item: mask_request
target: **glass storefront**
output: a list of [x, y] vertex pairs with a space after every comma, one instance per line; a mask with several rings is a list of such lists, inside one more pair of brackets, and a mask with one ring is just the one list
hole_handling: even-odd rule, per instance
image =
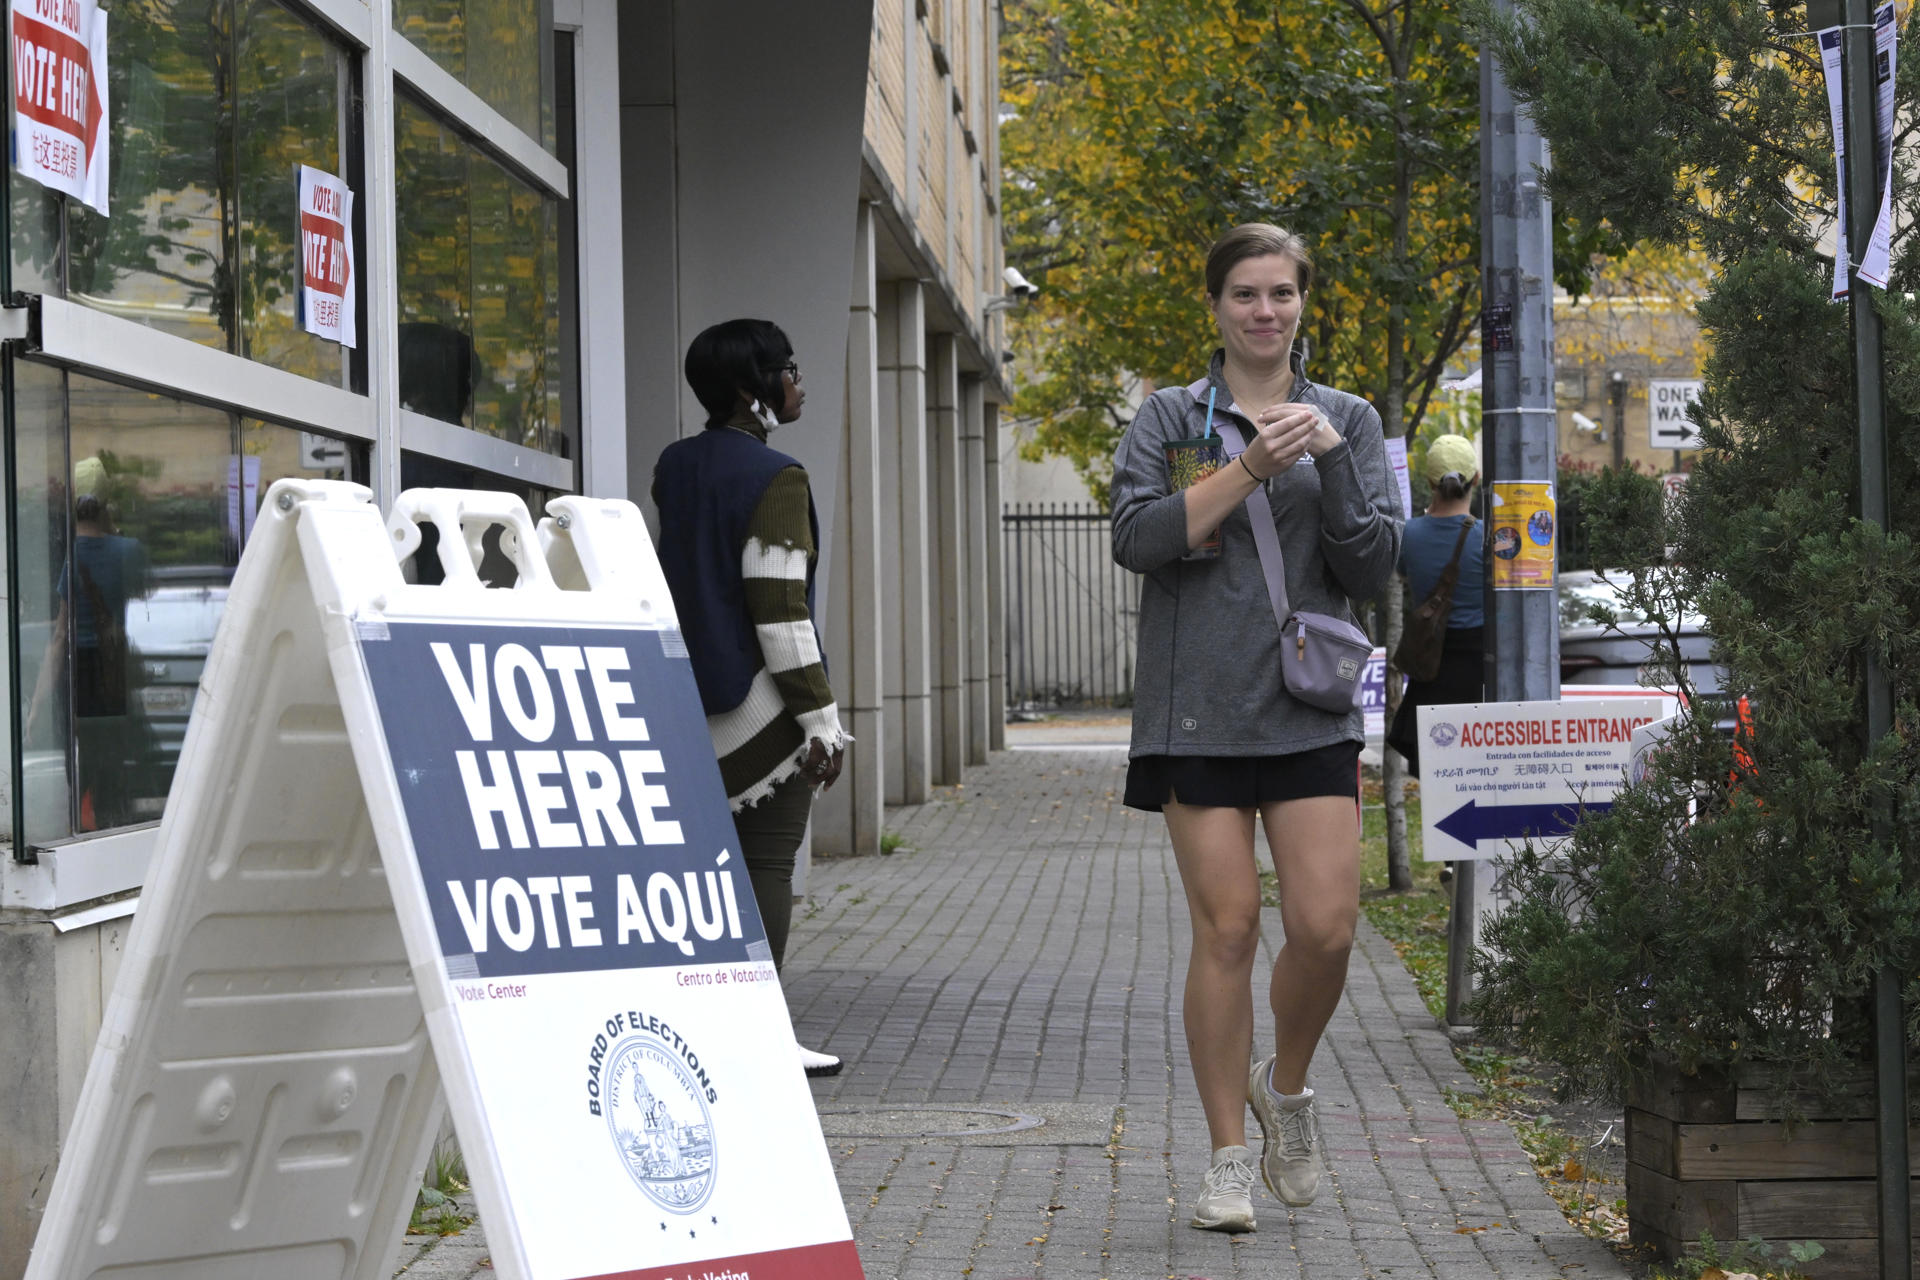
[[17, 488], [15, 499], [21, 575], [19, 587], [23, 803], [26, 839], [35, 845], [160, 817], [200, 675], [233, 573], [266, 490], [279, 478], [366, 479], [367, 448], [25, 360], [14, 361]]
[[[294, 0], [119, 0], [112, 6], [109, 53], [110, 215], [6, 173], [9, 289], [77, 305], [122, 325], [90, 350], [5, 355], [5, 393], [11, 428], [7, 655], [12, 669], [12, 805], [0, 807], [16, 852], [157, 819], [163, 809], [212, 636], [264, 493], [281, 477], [374, 481], [377, 455], [401, 439], [371, 370], [393, 368], [401, 407], [556, 460], [577, 457], [577, 378], [572, 206], [489, 144], [486, 127], [402, 81]], [[568, 168], [573, 132], [557, 111], [571, 69], [570, 44], [556, 58], [551, 0], [398, 0], [395, 29]], [[356, 192], [361, 348], [352, 350], [305, 332], [295, 309], [302, 263], [297, 175], [300, 164], [342, 175]], [[510, 488], [539, 503], [551, 494], [478, 467], [453, 436], [453, 457], [401, 454], [400, 482]], [[214, 350], [249, 390], [228, 395], [219, 377], [167, 386], [167, 342]], [[362, 145], [370, 85], [391, 101], [395, 145], [383, 179]], [[367, 280], [373, 199], [391, 199], [399, 251], [384, 280]], [[381, 300], [398, 310], [399, 329], [383, 338], [365, 318]], [[136, 371], [121, 349], [137, 334], [154, 334]], [[393, 341], [383, 364], [367, 347]]]

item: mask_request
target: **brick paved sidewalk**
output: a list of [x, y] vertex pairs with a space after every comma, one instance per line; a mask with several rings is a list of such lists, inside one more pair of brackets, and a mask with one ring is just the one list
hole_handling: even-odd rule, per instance
[[[1205, 1125], [1186, 1062], [1179, 1008], [1189, 924], [1161, 820], [1122, 809], [1123, 752], [1006, 752], [930, 803], [889, 815], [907, 845], [889, 856], [818, 864], [787, 958], [787, 992], [802, 1042], [844, 1055], [848, 1070], [813, 1087], [869, 1280], [1041, 1280], [1263, 1277], [1606, 1278], [1627, 1274], [1606, 1249], [1566, 1224], [1503, 1122], [1459, 1119], [1444, 1091], [1475, 1091], [1388, 944], [1363, 921], [1345, 996], [1316, 1058], [1313, 1078], [1334, 1175], [1313, 1207], [1290, 1212], [1260, 1189], [1254, 1199], [1261, 1230], [1238, 1238], [1190, 1229], [1185, 1221], [1208, 1155]], [[478, 1229], [434, 1245], [409, 1241], [409, 1280], [469, 1277], [485, 1254]], [[1278, 912], [1266, 912], [1266, 947], [1279, 943]]]

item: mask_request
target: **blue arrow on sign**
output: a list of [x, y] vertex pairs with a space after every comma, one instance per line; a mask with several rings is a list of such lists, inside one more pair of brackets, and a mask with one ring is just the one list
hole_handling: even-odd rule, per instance
[[1583, 817], [1608, 812], [1613, 802], [1544, 804], [1500, 805], [1479, 806], [1475, 800], [1470, 800], [1435, 824], [1439, 830], [1470, 847], [1482, 840], [1558, 837], [1567, 834]]

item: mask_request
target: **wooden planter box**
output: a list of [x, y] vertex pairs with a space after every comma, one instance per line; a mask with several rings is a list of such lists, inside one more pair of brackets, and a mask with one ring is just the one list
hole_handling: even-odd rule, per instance
[[[1626, 1116], [1626, 1189], [1631, 1238], [1675, 1259], [1707, 1231], [1720, 1243], [1759, 1237], [1773, 1244], [1775, 1259], [1786, 1260], [1788, 1244], [1812, 1239], [1825, 1247], [1826, 1255], [1800, 1268], [1818, 1280], [1872, 1280], [1879, 1275], [1872, 1088], [1870, 1078], [1850, 1088], [1837, 1104], [1804, 1099], [1799, 1110], [1809, 1118], [1791, 1130], [1771, 1117], [1769, 1082], [1762, 1071], [1750, 1070], [1737, 1079], [1664, 1073], [1629, 1095]], [[1909, 1134], [1911, 1167], [1920, 1170], [1920, 1129]], [[1916, 1197], [1913, 1221], [1920, 1225], [1920, 1197]]]

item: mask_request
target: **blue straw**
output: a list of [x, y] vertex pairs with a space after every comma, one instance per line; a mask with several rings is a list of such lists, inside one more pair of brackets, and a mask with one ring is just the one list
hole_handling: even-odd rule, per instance
[[1212, 431], [1211, 422], [1214, 410], [1215, 398], [1217, 394], [1217, 386], [1210, 386], [1206, 421], [1203, 438], [1210, 438]]

